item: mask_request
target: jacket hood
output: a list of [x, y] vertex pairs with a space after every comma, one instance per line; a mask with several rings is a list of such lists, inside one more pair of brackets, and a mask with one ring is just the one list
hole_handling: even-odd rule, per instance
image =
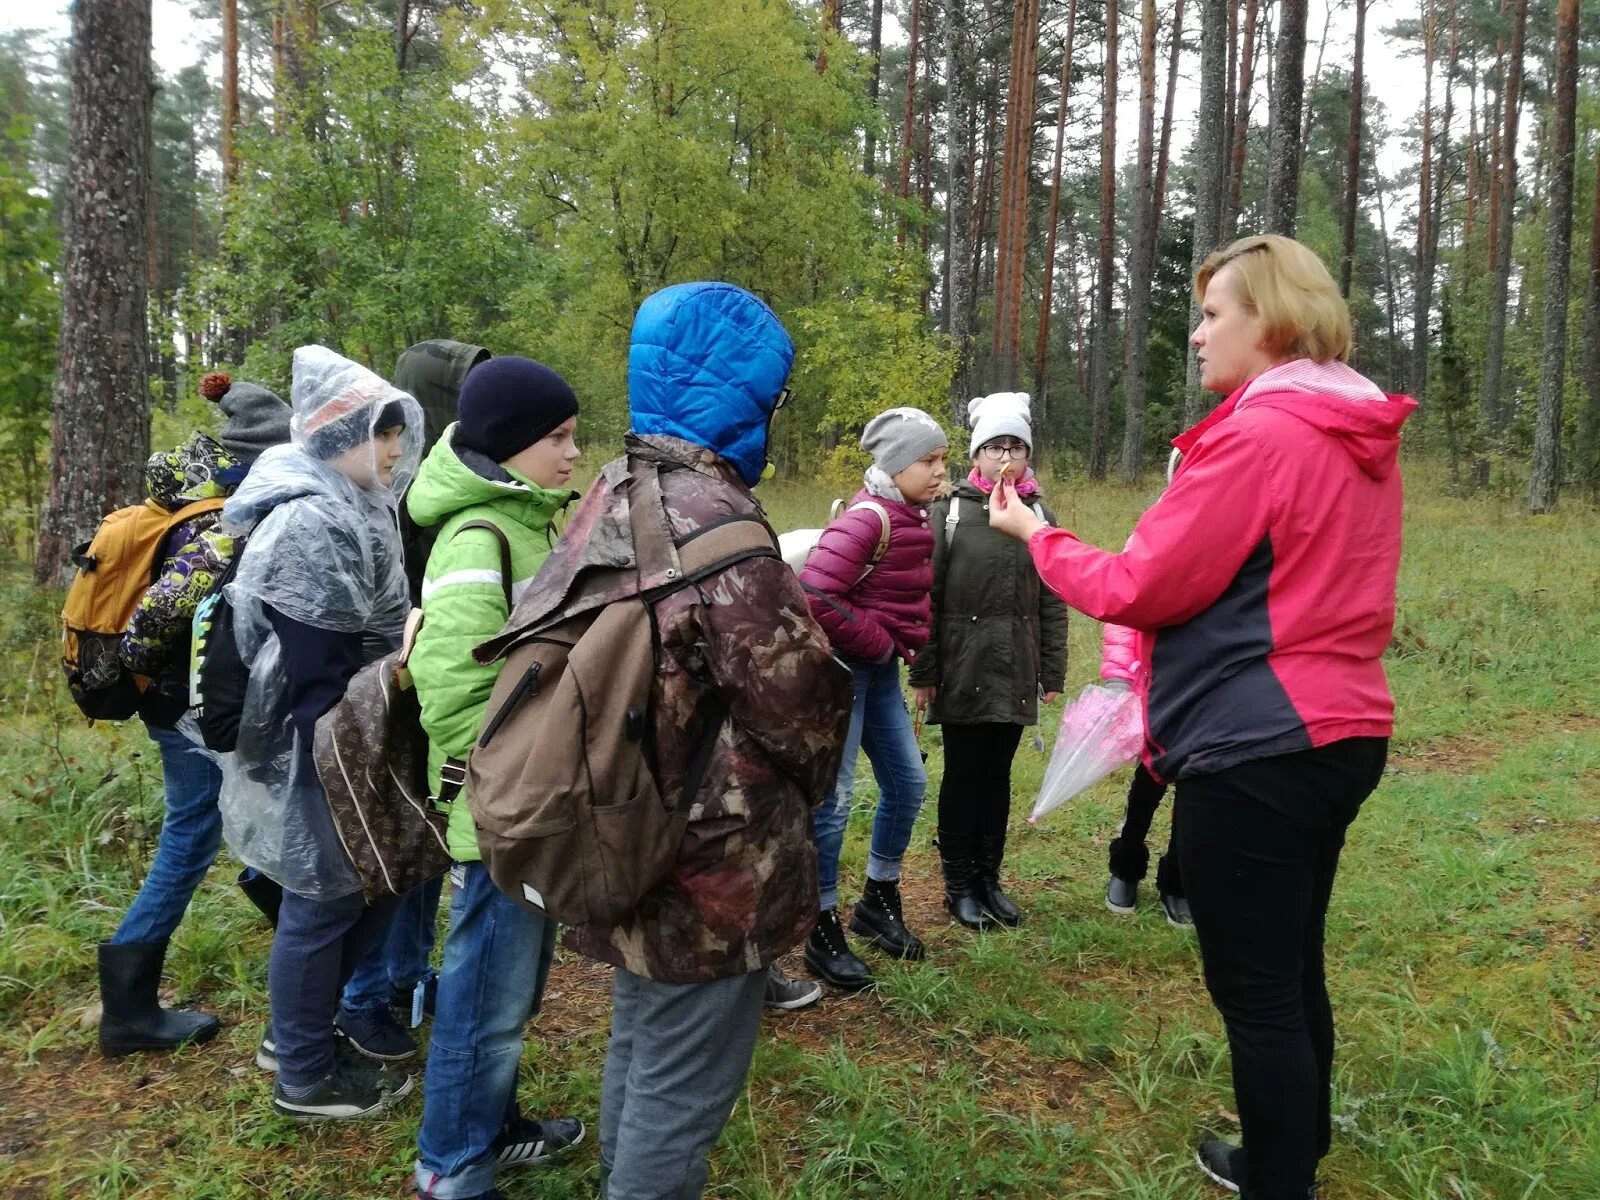
[[732, 463], [747, 486], [756, 485], [766, 464], [768, 428], [777, 398], [789, 377], [794, 355], [793, 343], [778, 318], [766, 304], [745, 289], [724, 283], [695, 283], [670, 286], [650, 296], [640, 307], [633, 326], [628, 367], [629, 406], [634, 434], [675, 437], [707, 448]]
[[510, 472], [484, 455], [454, 445], [455, 424], [449, 425], [426, 458], [406, 498], [407, 511], [418, 526], [436, 526], [464, 509], [489, 503], [515, 515], [522, 523], [537, 529], [547, 528], [557, 514], [579, 495], [571, 488], [547, 489]]
[[148, 497], [170, 513], [197, 501], [229, 495], [245, 476], [249, 466], [240, 462], [215, 440], [204, 433], [196, 432], [187, 442], [173, 450], [152, 454], [145, 465], [145, 483]]
[[459, 392], [469, 372], [492, 356], [483, 346], [444, 339], [419, 342], [403, 351], [397, 362], [393, 379], [395, 386], [414, 397], [422, 407], [425, 426], [424, 453], [431, 450], [448, 426], [456, 420]]

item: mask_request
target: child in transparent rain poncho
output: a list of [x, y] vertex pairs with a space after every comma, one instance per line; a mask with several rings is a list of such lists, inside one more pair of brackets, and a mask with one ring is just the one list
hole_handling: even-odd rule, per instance
[[418, 467], [423, 424], [417, 401], [358, 365], [321, 346], [306, 346], [293, 353], [291, 445], [267, 451], [223, 510], [223, 529], [247, 539], [227, 591], [241, 656], [250, 672], [236, 750], [223, 756], [222, 812], [225, 838], [236, 857], [282, 885], [284, 892], [269, 967], [271, 1020], [257, 1060], [277, 1072], [273, 1108], [292, 1118], [344, 1118], [368, 1115], [410, 1088], [410, 1080], [371, 1062], [335, 1052], [334, 1021], [341, 987], [390, 918], [392, 905], [367, 906], [334, 828], [310, 757], [316, 719], [336, 704], [355, 671], [399, 643], [409, 606], [397, 520], [397, 501]]

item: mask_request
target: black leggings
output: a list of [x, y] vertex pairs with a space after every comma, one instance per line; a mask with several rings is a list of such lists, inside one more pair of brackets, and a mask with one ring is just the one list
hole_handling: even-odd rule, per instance
[[1330, 1089], [1335, 1030], [1324, 973], [1325, 918], [1346, 830], [1382, 776], [1388, 740], [1356, 737], [1319, 748], [1245, 763], [1213, 774], [1180, 779], [1176, 787], [1177, 846], [1203, 960], [1207, 988], [1226, 1025], [1245, 1159], [1243, 1200], [1305, 1200], [1330, 1140]]
[[[1149, 856], [1146, 840], [1157, 808], [1168, 786], [1156, 779], [1141, 762], [1137, 765], [1128, 790], [1124, 821], [1121, 829], [1110, 845], [1108, 866], [1111, 873], [1121, 879], [1136, 883], [1144, 878], [1148, 870]], [[1176, 851], [1176, 818], [1174, 818], [1166, 851], [1158, 862], [1157, 885], [1162, 895], [1185, 896]]]
[[1016, 724], [943, 724], [944, 768], [938, 799], [938, 825], [940, 830], [975, 845], [986, 837], [1003, 845], [1010, 813], [1012, 765], [1024, 728]]

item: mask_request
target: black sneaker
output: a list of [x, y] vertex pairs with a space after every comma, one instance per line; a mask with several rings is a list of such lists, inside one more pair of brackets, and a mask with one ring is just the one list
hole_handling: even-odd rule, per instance
[[285, 1093], [281, 1078], [275, 1083], [272, 1107], [279, 1114], [296, 1120], [352, 1120], [375, 1115], [409, 1092], [414, 1084], [411, 1076], [373, 1063], [336, 1060], [334, 1069], [305, 1096], [292, 1097]]
[[502, 1130], [492, 1144], [497, 1167], [515, 1167], [542, 1166], [580, 1145], [584, 1140], [586, 1132], [584, 1124], [579, 1119], [568, 1117], [551, 1118], [542, 1121], [519, 1117], [515, 1125]]
[[1125, 916], [1135, 914], [1137, 902], [1137, 882], [1123, 879], [1113, 874], [1109, 880], [1106, 892], [1106, 907], [1113, 913]]
[[813, 981], [796, 979], [787, 975], [775, 961], [769, 965], [765, 986], [764, 1001], [765, 1007], [783, 1010], [795, 1010], [809, 1006], [821, 998], [822, 991], [821, 985]]
[[417, 1053], [416, 1044], [387, 1006], [356, 1011], [341, 1007], [335, 1022], [336, 1030], [345, 1037], [354, 1048], [367, 1057], [383, 1062], [395, 1062], [409, 1059]]
[[851, 931], [892, 956], [904, 960], [921, 960], [926, 953], [923, 944], [906, 926], [903, 919], [898, 882], [868, 879], [862, 898], [854, 907], [850, 924]]
[[1243, 1177], [1243, 1148], [1220, 1139], [1209, 1139], [1200, 1143], [1196, 1151], [1196, 1161], [1202, 1170], [1212, 1181], [1234, 1193], [1240, 1192], [1240, 1181]]
[[264, 1031], [255, 1056], [255, 1065], [264, 1071], [276, 1074], [279, 1069], [274, 1038], [270, 1025]]
[[1163, 893], [1159, 898], [1167, 921], [1170, 925], [1180, 928], [1192, 927], [1193, 919], [1187, 900], [1183, 897]]

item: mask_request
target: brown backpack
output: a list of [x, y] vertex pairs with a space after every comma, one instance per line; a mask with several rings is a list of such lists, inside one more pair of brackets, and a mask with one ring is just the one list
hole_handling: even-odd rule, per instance
[[[774, 533], [759, 517], [732, 517], [699, 530], [681, 545], [673, 543], [663, 506], [658, 468], [650, 462], [632, 459], [625, 485], [634, 547], [633, 565], [582, 574], [557, 610], [517, 633], [501, 651], [505, 662], [486, 709], [485, 727], [468, 761], [466, 790], [484, 863], [500, 890], [562, 923], [612, 925], [634, 911], [641, 899], [671, 875], [691, 807], [728, 712], [714, 710], [680, 793], [663, 797], [654, 774], [653, 715], [660, 642], [653, 607], [663, 599], [753, 557], [779, 557]], [[603, 604], [591, 597], [616, 594], [619, 573], [634, 581], [634, 590]], [[636, 580], [654, 576], [668, 581], [641, 593]]]

